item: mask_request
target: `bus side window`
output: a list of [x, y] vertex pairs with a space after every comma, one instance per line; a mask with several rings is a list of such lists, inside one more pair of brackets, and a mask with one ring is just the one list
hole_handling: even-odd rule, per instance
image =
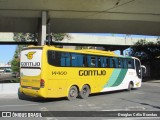
[[107, 67], [107, 58], [105, 57], [103, 57], [103, 67]]
[[110, 58], [110, 67], [113, 68], [117, 68], [118, 62], [117, 63], [117, 58]]
[[109, 68], [110, 66], [110, 58], [108, 57], [106, 57], [106, 68]]
[[123, 63], [122, 58], [119, 58], [118, 61], [118, 68], [123, 68]]
[[97, 58], [95, 56], [91, 56], [91, 67], [96, 67], [97, 65]]
[[98, 57], [98, 67], [105, 67], [106, 63], [105, 61], [104, 63], [105, 59], [104, 57]]
[[112, 68], [113, 67], [112, 58], [110, 56], [109, 61], [109, 67]]
[[48, 62], [50, 65], [54, 65], [53, 62], [54, 64], [55, 56], [55, 51], [50, 51], [50, 49], [47, 53]]
[[65, 54], [63, 53], [61, 53], [61, 66], [65, 66]]
[[98, 61], [98, 67], [103, 67], [103, 57], [97, 57]]
[[78, 54], [71, 54], [72, 67], [73, 66], [78, 66], [78, 63], [77, 60], [78, 62], [77, 57], [78, 59], [77, 55]]
[[101, 57], [101, 67], [103, 67], [108, 68], [109, 66], [109, 61], [108, 57]]
[[124, 68], [127, 68], [127, 59], [124, 58], [123, 60], [123, 64]]
[[71, 56], [72, 66], [77, 67], [82, 67], [83, 65], [83, 56], [82, 55], [73, 53], [72, 55], [71, 53]]
[[114, 68], [118, 68], [118, 58], [114, 58], [113, 61], [114, 59], [115, 64]]
[[70, 53], [66, 53], [66, 66], [71, 66], [71, 58]]
[[79, 54], [77, 57], [77, 61], [78, 67], [82, 67], [83, 65], [83, 55]]
[[87, 67], [91, 67], [91, 56], [89, 54], [87, 57]]
[[85, 55], [83, 59], [83, 63], [85, 67], [97, 67], [98, 65], [98, 58], [94, 56], [86, 55]]
[[53, 51], [49, 50], [47, 54], [48, 58], [48, 63], [53, 66], [60, 66], [60, 57], [61, 53], [57, 51]]
[[70, 62], [71, 63], [70, 57], [71, 59], [70, 54], [71, 53], [67, 53], [63, 52], [61, 54], [61, 66], [71, 66]]
[[83, 67], [88, 67], [87, 59], [87, 55], [83, 55]]
[[96, 64], [97, 60], [95, 56], [92, 56], [88, 55], [87, 58], [87, 67], [96, 67], [97, 63]]

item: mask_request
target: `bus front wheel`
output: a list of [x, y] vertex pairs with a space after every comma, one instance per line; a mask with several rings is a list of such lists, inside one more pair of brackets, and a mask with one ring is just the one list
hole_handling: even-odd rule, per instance
[[68, 100], [71, 100], [69, 101], [74, 100], [77, 98], [78, 94], [78, 90], [76, 86], [72, 86], [69, 90], [68, 94], [68, 98], [67, 96]]
[[133, 88], [133, 83], [131, 81], [128, 86], [128, 89], [126, 90], [131, 91]]
[[79, 97], [83, 99], [89, 98], [88, 97], [90, 93], [90, 89], [88, 85], [84, 85], [79, 93]]

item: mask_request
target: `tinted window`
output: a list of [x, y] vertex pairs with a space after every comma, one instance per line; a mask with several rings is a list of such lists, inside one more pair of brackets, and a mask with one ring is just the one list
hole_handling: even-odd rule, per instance
[[128, 68], [127, 65], [127, 59], [123, 58], [123, 68]]
[[106, 63], [105, 61], [105, 57], [98, 57], [98, 67], [105, 67]]
[[91, 56], [91, 65], [90, 63], [91, 67], [97, 67], [97, 58], [95, 56]]
[[113, 68], [118, 68], [118, 59], [116, 58], [110, 58], [110, 67]]
[[71, 58], [70, 53], [61, 52], [61, 59], [60, 57], [61, 61], [61, 66], [71, 66]]
[[48, 51], [48, 55], [47, 53], [48, 59], [48, 63], [51, 65], [56, 66], [60, 66], [60, 54], [62, 53], [53, 51]]
[[83, 55], [79, 54], [72, 53], [71, 55], [72, 65], [72, 66], [76, 66], [81, 67], [83, 66]]
[[132, 59], [127, 59], [128, 67], [128, 68], [133, 69], [134, 69], [134, 60]]
[[134, 60], [132, 59], [121, 58], [113, 57], [97, 56], [88, 55], [76, 53], [62, 52], [57, 51], [53, 51], [49, 50], [47, 54], [48, 56], [48, 62], [50, 65], [57, 66], [78, 67], [94, 67], [115, 68], [127, 68], [134, 69]]
[[97, 67], [98, 65], [97, 57], [88, 55], [85, 55], [86, 58], [84, 58], [85, 66], [88, 67]]
[[118, 68], [123, 68], [124, 67], [123, 63], [123, 59], [121, 58], [119, 58], [118, 61]]

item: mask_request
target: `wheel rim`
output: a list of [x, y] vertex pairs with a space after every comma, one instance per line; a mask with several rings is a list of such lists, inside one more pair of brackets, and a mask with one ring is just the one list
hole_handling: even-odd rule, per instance
[[76, 93], [77, 94], [75, 89], [71, 89], [70, 92], [70, 97], [76, 97]]
[[85, 87], [82, 91], [83, 96], [84, 95], [87, 95], [88, 89], [86, 88]]

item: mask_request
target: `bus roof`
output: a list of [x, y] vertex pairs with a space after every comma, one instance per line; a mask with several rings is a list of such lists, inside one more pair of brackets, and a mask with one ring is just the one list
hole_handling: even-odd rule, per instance
[[71, 52], [78, 53], [87, 54], [100, 55], [109, 56], [120, 57], [125, 58], [123, 57], [128, 58], [134, 58], [129, 56], [118, 55], [111, 51], [96, 50], [94, 49], [86, 49], [76, 50], [65, 48], [59, 48], [52, 46], [45, 45], [43, 46], [29, 46], [26, 48], [24, 48], [24, 50], [27, 49], [38, 49], [36, 48], [40, 49], [44, 49], [48, 50], [51, 49], [49, 50], [63, 51]]

